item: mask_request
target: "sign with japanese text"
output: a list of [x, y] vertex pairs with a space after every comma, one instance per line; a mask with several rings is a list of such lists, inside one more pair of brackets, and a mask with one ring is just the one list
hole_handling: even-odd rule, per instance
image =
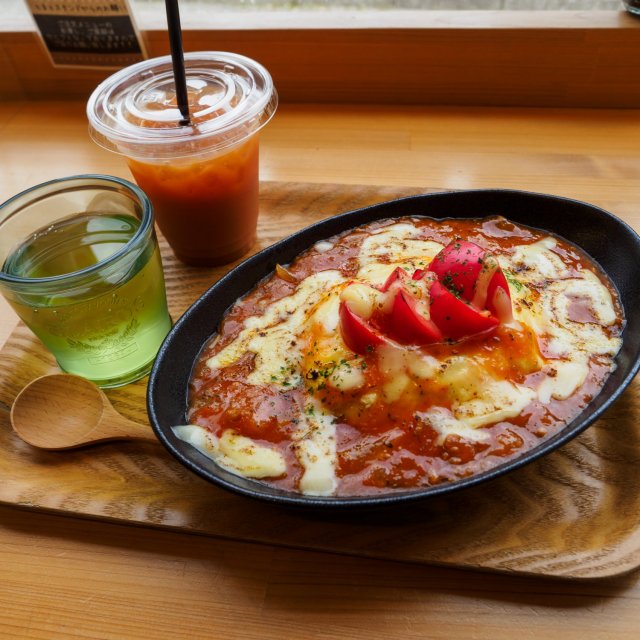
[[26, 0], [54, 65], [65, 66], [109, 67], [117, 68], [127, 66], [145, 58], [145, 51], [128, 5], [127, 0]]

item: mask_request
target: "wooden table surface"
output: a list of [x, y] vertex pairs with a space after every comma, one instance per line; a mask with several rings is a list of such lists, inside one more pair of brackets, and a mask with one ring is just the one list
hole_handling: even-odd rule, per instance
[[[640, 626], [640, 588], [638, 572], [608, 581], [574, 582], [477, 573], [292, 550], [61, 517], [4, 507], [0, 509], [0, 638], [197, 638], [440, 639], [637, 639]], [[573, 197], [606, 207], [640, 229], [640, 112], [599, 110], [475, 109], [281, 106], [275, 119], [263, 132], [261, 151], [262, 179], [270, 180], [407, 186], [449, 189], [497, 187], [519, 188]], [[105, 173], [128, 177], [122, 159], [96, 147], [88, 138], [83, 103], [0, 103], [0, 200], [47, 179], [80, 173]], [[2, 299], [0, 303], [0, 344], [4, 343], [16, 320]]]

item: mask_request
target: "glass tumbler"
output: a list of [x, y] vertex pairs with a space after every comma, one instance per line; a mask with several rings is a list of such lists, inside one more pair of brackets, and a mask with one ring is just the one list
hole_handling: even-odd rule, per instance
[[87, 378], [102, 387], [120, 386], [140, 378], [149, 372], [159, 348], [172, 324], [167, 307], [161, 259], [153, 224], [153, 207], [144, 192], [130, 182], [110, 176], [84, 175], [50, 181], [22, 192], [0, 206], [0, 290], [19, 316], [52, 353], [63, 370]]
[[640, 0], [623, 0], [623, 4], [628, 12], [637, 17], [640, 17]]

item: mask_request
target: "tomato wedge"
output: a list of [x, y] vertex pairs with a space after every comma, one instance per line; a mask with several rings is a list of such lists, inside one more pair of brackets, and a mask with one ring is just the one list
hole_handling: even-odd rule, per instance
[[[464, 241], [453, 241], [434, 257], [428, 269], [434, 272], [442, 284], [455, 296], [469, 302], [474, 301], [479, 309], [486, 309], [494, 315], [498, 315], [498, 309], [495, 304], [495, 292], [498, 287], [502, 288], [510, 301], [510, 292], [505, 276], [495, 258], [488, 252], [472, 242]], [[487, 276], [491, 277], [488, 283], [484, 280]], [[493, 269], [489, 266], [493, 262]]]
[[437, 281], [430, 288], [431, 302], [430, 313], [432, 321], [436, 324], [446, 338], [456, 340], [490, 332], [498, 326], [499, 322], [497, 318], [487, 313], [483, 313], [453, 294], [441, 283]]
[[436, 324], [429, 318], [428, 307], [417, 300], [405, 290], [401, 289], [395, 296], [388, 324], [388, 332], [390, 337], [403, 344], [410, 344], [423, 345], [442, 341], [444, 336]]
[[393, 341], [401, 344], [421, 346], [441, 342], [446, 339], [455, 341], [491, 333], [502, 322], [509, 322], [512, 317], [510, 292], [506, 279], [495, 256], [473, 242], [455, 241], [445, 247], [432, 261], [427, 269], [417, 269], [410, 275], [404, 268], [396, 267], [382, 286], [377, 287], [376, 295], [384, 294], [370, 317], [361, 317], [349, 307], [346, 300], [340, 302], [340, 327], [345, 344], [356, 353], [365, 355], [380, 345]]
[[472, 242], [460, 241], [453, 241], [438, 253], [429, 265], [429, 270], [435, 273], [444, 286], [457, 296], [470, 302], [474, 295], [474, 287], [482, 267], [482, 261], [486, 252], [479, 246]]
[[409, 279], [409, 274], [401, 267], [397, 267], [389, 276], [385, 282], [380, 288], [380, 292], [386, 293], [390, 288], [394, 282], [399, 281], [401, 283]]
[[356, 314], [349, 308], [347, 303], [342, 301], [339, 308], [340, 328], [343, 339], [347, 347], [359, 355], [365, 355], [369, 353], [377, 346], [388, 343], [387, 339], [370, 325], [367, 321]]

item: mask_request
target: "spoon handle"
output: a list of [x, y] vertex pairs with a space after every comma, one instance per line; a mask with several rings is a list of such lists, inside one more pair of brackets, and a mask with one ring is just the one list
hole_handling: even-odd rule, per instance
[[119, 420], [114, 420], [112, 415], [107, 428], [115, 438], [123, 440], [138, 440], [157, 443], [158, 441], [154, 433], [149, 425], [129, 420], [121, 416]]

